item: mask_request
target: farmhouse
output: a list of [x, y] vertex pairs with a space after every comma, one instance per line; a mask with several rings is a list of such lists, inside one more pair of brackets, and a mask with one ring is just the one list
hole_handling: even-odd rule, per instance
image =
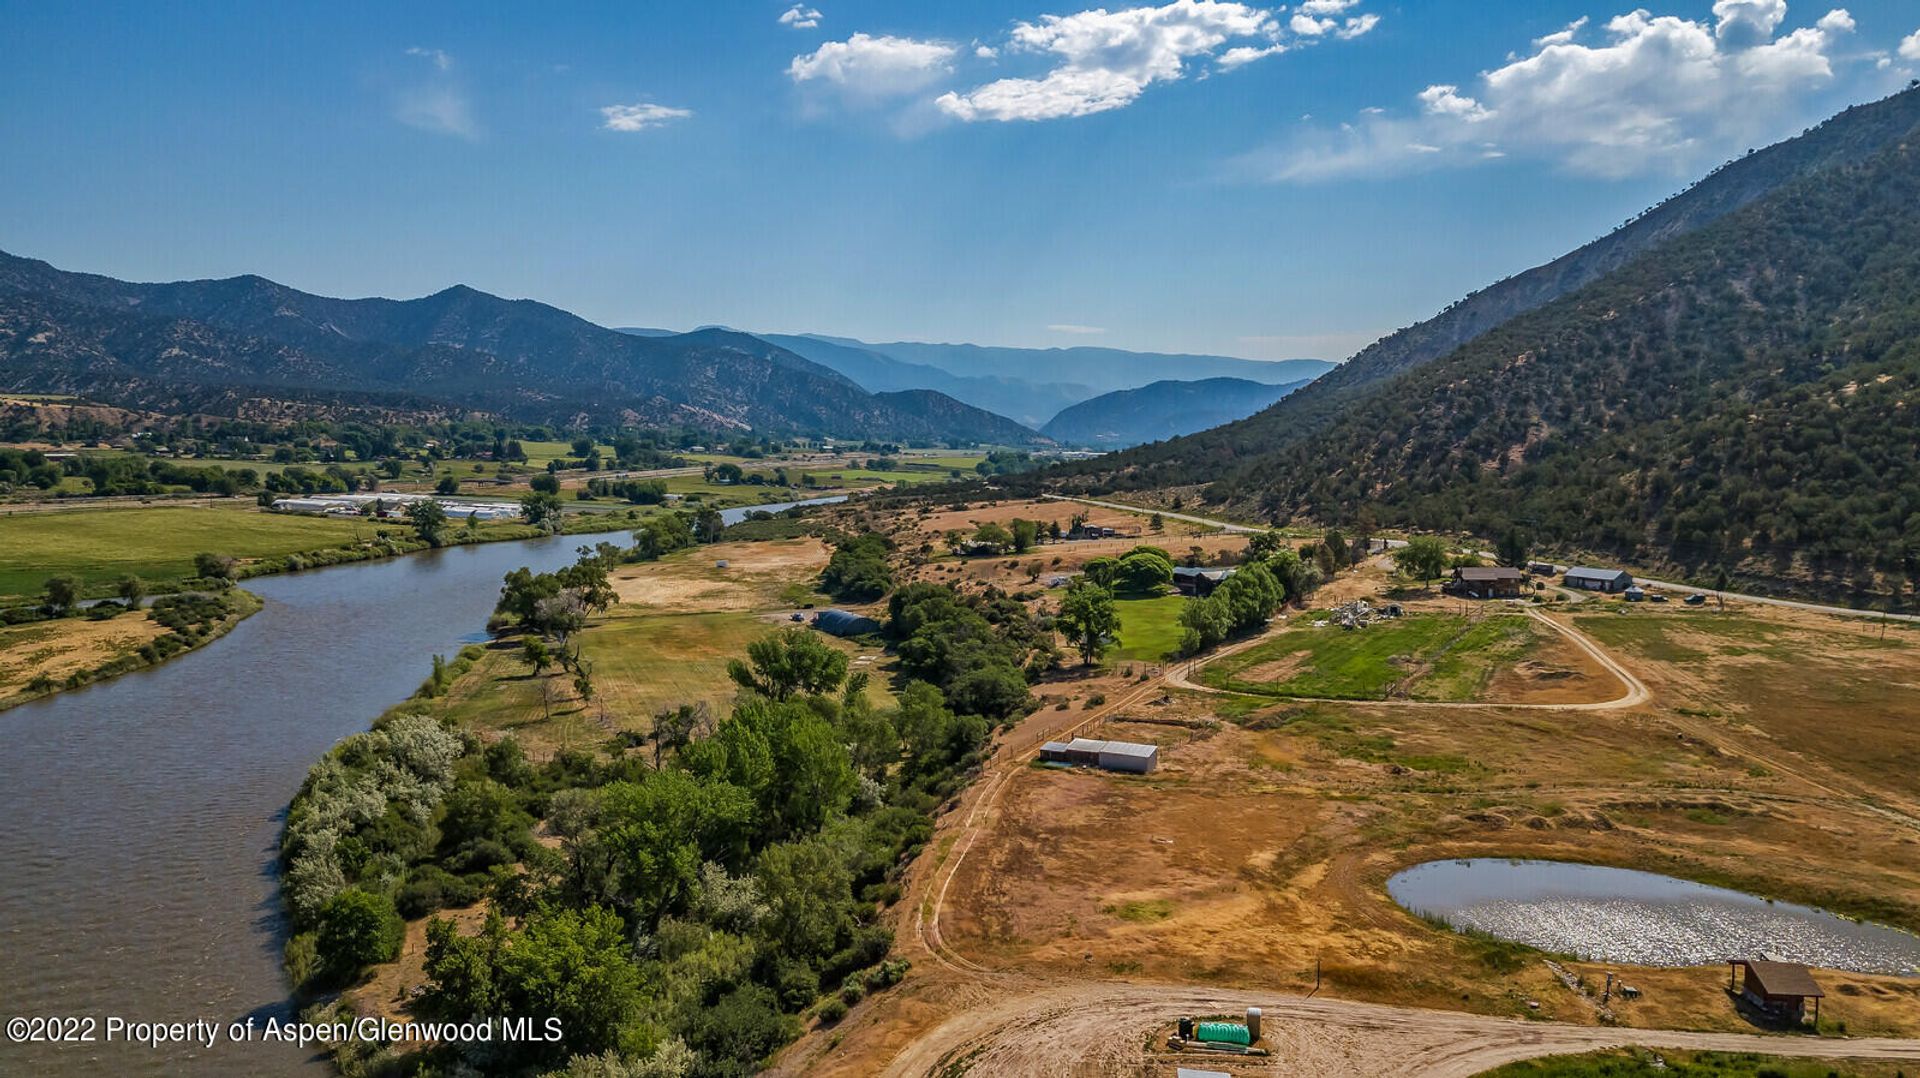
[[1482, 599], [1519, 597], [1525, 580], [1525, 575], [1520, 570], [1507, 567], [1461, 567], [1454, 569], [1448, 589], [1453, 594]]
[[1139, 773], [1151, 772], [1157, 765], [1158, 746], [1128, 742], [1076, 738], [1067, 743], [1049, 742], [1041, 746], [1040, 757], [1043, 761], [1099, 767], [1106, 770]]
[[1631, 574], [1623, 570], [1585, 567], [1572, 567], [1567, 570], [1563, 580], [1568, 587], [1607, 593], [1622, 593], [1635, 583]]
[[1196, 597], [1206, 597], [1232, 576], [1235, 570], [1227, 569], [1204, 569], [1196, 567], [1176, 567], [1173, 571], [1173, 583], [1179, 594]]
[[1744, 1001], [1771, 1016], [1794, 1022], [1805, 1021], [1806, 1000], [1813, 1000], [1813, 1022], [1817, 1029], [1820, 1001], [1825, 994], [1805, 965], [1763, 959], [1751, 960], [1735, 959], [1729, 961], [1729, 991], [1736, 991], [1735, 972], [1745, 968], [1737, 990]]

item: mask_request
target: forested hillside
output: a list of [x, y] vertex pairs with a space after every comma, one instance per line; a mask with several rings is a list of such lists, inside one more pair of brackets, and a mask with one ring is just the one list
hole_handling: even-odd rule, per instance
[[499, 298], [461, 285], [415, 300], [341, 299], [312, 295], [256, 276], [148, 285], [59, 270], [45, 263], [0, 253], [0, 390], [74, 395], [123, 406], [174, 412], [186, 410], [264, 418], [340, 412], [442, 419], [473, 412], [538, 423], [676, 425], [723, 430], [1021, 444], [1036, 436], [1011, 421], [956, 401], [914, 401], [900, 409], [827, 368], [751, 336], [716, 329], [651, 338], [609, 330], [542, 303]]
[[1116, 449], [1189, 434], [1245, 418], [1308, 384], [1306, 380], [1272, 385], [1235, 378], [1216, 378], [1191, 381], [1165, 380], [1135, 389], [1116, 391], [1081, 402], [1060, 412], [1042, 429], [1042, 433], [1067, 444]]
[[1920, 92], [1909, 91], [1881, 101], [1851, 108], [1801, 136], [1748, 155], [1730, 163], [1609, 234], [1562, 257], [1466, 296], [1429, 320], [1389, 335], [1269, 410], [1241, 424], [1201, 433], [1183, 441], [1135, 450], [1119, 463], [1128, 468], [1197, 459], [1225, 462], [1240, 458], [1246, 446], [1259, 453], [1296, 440], [1307, 441], [1380, 382], [1438, 359], [1514, 317], [1566, 296], [1663, 244], [1702, 228], [1786, 185], [1829, 168], [1859, 162], [1899, 142], [1920, 124]]
[[1122, 468], [1070, 480], [1086, 489], [1206, 483], [1206, 500], [1273, 517], [1470, 529], [1489, 536], [1520, 528], [1544, 542], [1687, 566], [1735, 563], [1760, 574], [1814, 573], [1831, 585], [1886, 590], [1920, 569], [1920, 162], [1920, 139], [1909, 137], [1860, 161], [1836, 163], [1657, 249], [1568, 297], [1507, 322], [1447, 356], [1357, 394], [1308, 438], [1277, 442], [1268, 435], [1287, 403], [1245, 422], [1118, 459]]

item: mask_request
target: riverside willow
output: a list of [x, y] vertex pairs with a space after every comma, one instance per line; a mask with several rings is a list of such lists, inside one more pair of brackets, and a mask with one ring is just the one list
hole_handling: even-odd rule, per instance
[[[335, 1049], [343, 1069], [354, 1074], [548, 1073], [719, 1076], [748, 1074], [800, 1031], [804, 1014], [832, 1023], [867, 993], [889, 987], [906, 973], [880, 915], [901, 894], [899, 876], [931, 834], [934, 815], [979, 766], [992, 728], [1031, 709], [1026, 675], [1053, 663], [1050, 633], [1019, 603], [917, 584], [897, 595], [885, 630], [903, 657], [897, 707], [872, 706], [863, 674], [848, 675], [848, 657], [807, 630], [785, 629], [755, 644], [729, 671], [741, 690], [732, 712], [715, 722], [694, 706], [659, 715], [647, 733], [619, 735], [595, 751], [568, 751], [535, 763], [510, 738], [487, 744], [416, 709], [399, 708], [366, 733], [345, 740], [315, 767], [291, 808], [285, 837], [286, 897], [295, 932], [287, 948], [287, 970], [323, 1022], [346, 1006], [325, 996], [397, 954], [402, 920], [483, 902], [487, 911], [476, 932], [436, 916], [427, 924], [426, 989], [411, 1010], [419, 1019], [458, 1021], [497, 1013], [558, 1018], [566, 1036], [558, 1042], [444, 1044], [410, 1053], [353, 1042]], [[521, 603], [537, 576], [528, 576], [503, 599], [506, 632], [537, 633], [542, 602]], [[601, 554], [589, 551], [560, 590], [592, 586]], [[460, 661], [436, 673], [425, 692], [458, 676]]]

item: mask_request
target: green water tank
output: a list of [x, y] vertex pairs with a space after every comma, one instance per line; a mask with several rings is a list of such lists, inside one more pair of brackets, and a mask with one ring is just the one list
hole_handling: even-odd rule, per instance
[[1242, 1045], [1251, 1045], [1251, 1037], [1247, 1026], [1238, 1023], [1202, 1021], [1196, 1025], [1196, 1039], [1203, 1042], [1226, 1043]]

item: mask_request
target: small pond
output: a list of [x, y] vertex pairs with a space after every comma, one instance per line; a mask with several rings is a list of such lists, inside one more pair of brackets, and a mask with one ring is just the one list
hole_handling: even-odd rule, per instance
[[1593, 960], [1660, 966], [1698, 965], [1760, 955], [1822, 967], [1883, 974], [1920, 975], [1920, 936], [1880, 925], [1852, 921], [1821, 910], [1642, 871], [1551, 861], [1477, 858], [1423, 863], [1393, 875], [1386, 886], [1394, 901], [1414, 913], [1443, 920], [1457, 929], [1481, 931], [1500, 938]]

